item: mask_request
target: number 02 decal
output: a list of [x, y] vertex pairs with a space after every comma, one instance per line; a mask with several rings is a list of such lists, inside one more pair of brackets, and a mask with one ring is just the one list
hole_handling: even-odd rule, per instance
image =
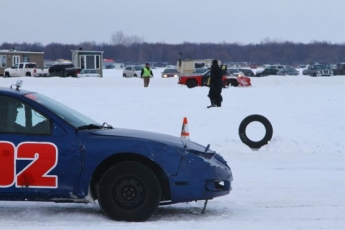
[[[16, 149], [11, 142], [0, 142], [0, 187], [10, 187], [14, 184], [18, 187], [49, 188], [57, 188], [58, 182], [58, 177], [55, 175], [46, 175], [57, 165], [58, 159], [58, 154], [57, 147], [52, 143], [24, 142], [19, 144]], [[16, 162], [21, 160], [32, 161], [23, 169], [16, 174]]]

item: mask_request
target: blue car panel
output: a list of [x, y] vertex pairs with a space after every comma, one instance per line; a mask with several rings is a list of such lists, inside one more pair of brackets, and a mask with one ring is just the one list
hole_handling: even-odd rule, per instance
[[0, 88], [0, 200], [19, 200], [90, 203], [97, 199], [101, 208], [107, 216], [114, 220], [137, 221], [144, 221], [150, 218], [160, 204], [170, 204], [200, 200], [206, 200], [229, 194], [231, 190], [232, 173], [230, 168], [222, 156], [206, 147], [192, 141], [168, 135], [144, 131], [114, 128], [106, 123], [101, 124], [41, 94], [17, 88]]

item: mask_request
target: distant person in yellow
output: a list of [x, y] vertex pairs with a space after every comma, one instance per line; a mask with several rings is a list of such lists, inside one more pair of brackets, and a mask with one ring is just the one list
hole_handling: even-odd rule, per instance
[[144, 67], [142, 68], [141, 73], [141, 78], [143, 78], [144, 82], [144, 87], [148, 87], [150, 81], [150, 77], [153, 77], [153, 74], [149, 63], [146, 63]]

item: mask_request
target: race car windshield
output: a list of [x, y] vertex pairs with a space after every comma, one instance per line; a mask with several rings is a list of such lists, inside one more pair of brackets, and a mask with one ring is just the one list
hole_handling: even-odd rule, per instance
[[24, 96], [40, 104], [44, 107], [58, 116], [73, 127], [75, 128], [89, 126], [91, 123], [92, 125], [102, 127], [102, 124], [96, 121], [67, 106], [53, 99], [38, 93], [29, 93], [31, 94], [27, 94]]

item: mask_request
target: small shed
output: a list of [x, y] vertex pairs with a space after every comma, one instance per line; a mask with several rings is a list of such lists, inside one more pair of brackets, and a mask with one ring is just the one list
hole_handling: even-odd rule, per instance
[[72, 63], [73, 63], [75, 67], [77, 67], [81, 69], [94, 69], [99, 73], [102, 78], [103, 76], [103, 51], [89, 51], [80, 49], [78, 50], [71, 50], [72, 54]]

